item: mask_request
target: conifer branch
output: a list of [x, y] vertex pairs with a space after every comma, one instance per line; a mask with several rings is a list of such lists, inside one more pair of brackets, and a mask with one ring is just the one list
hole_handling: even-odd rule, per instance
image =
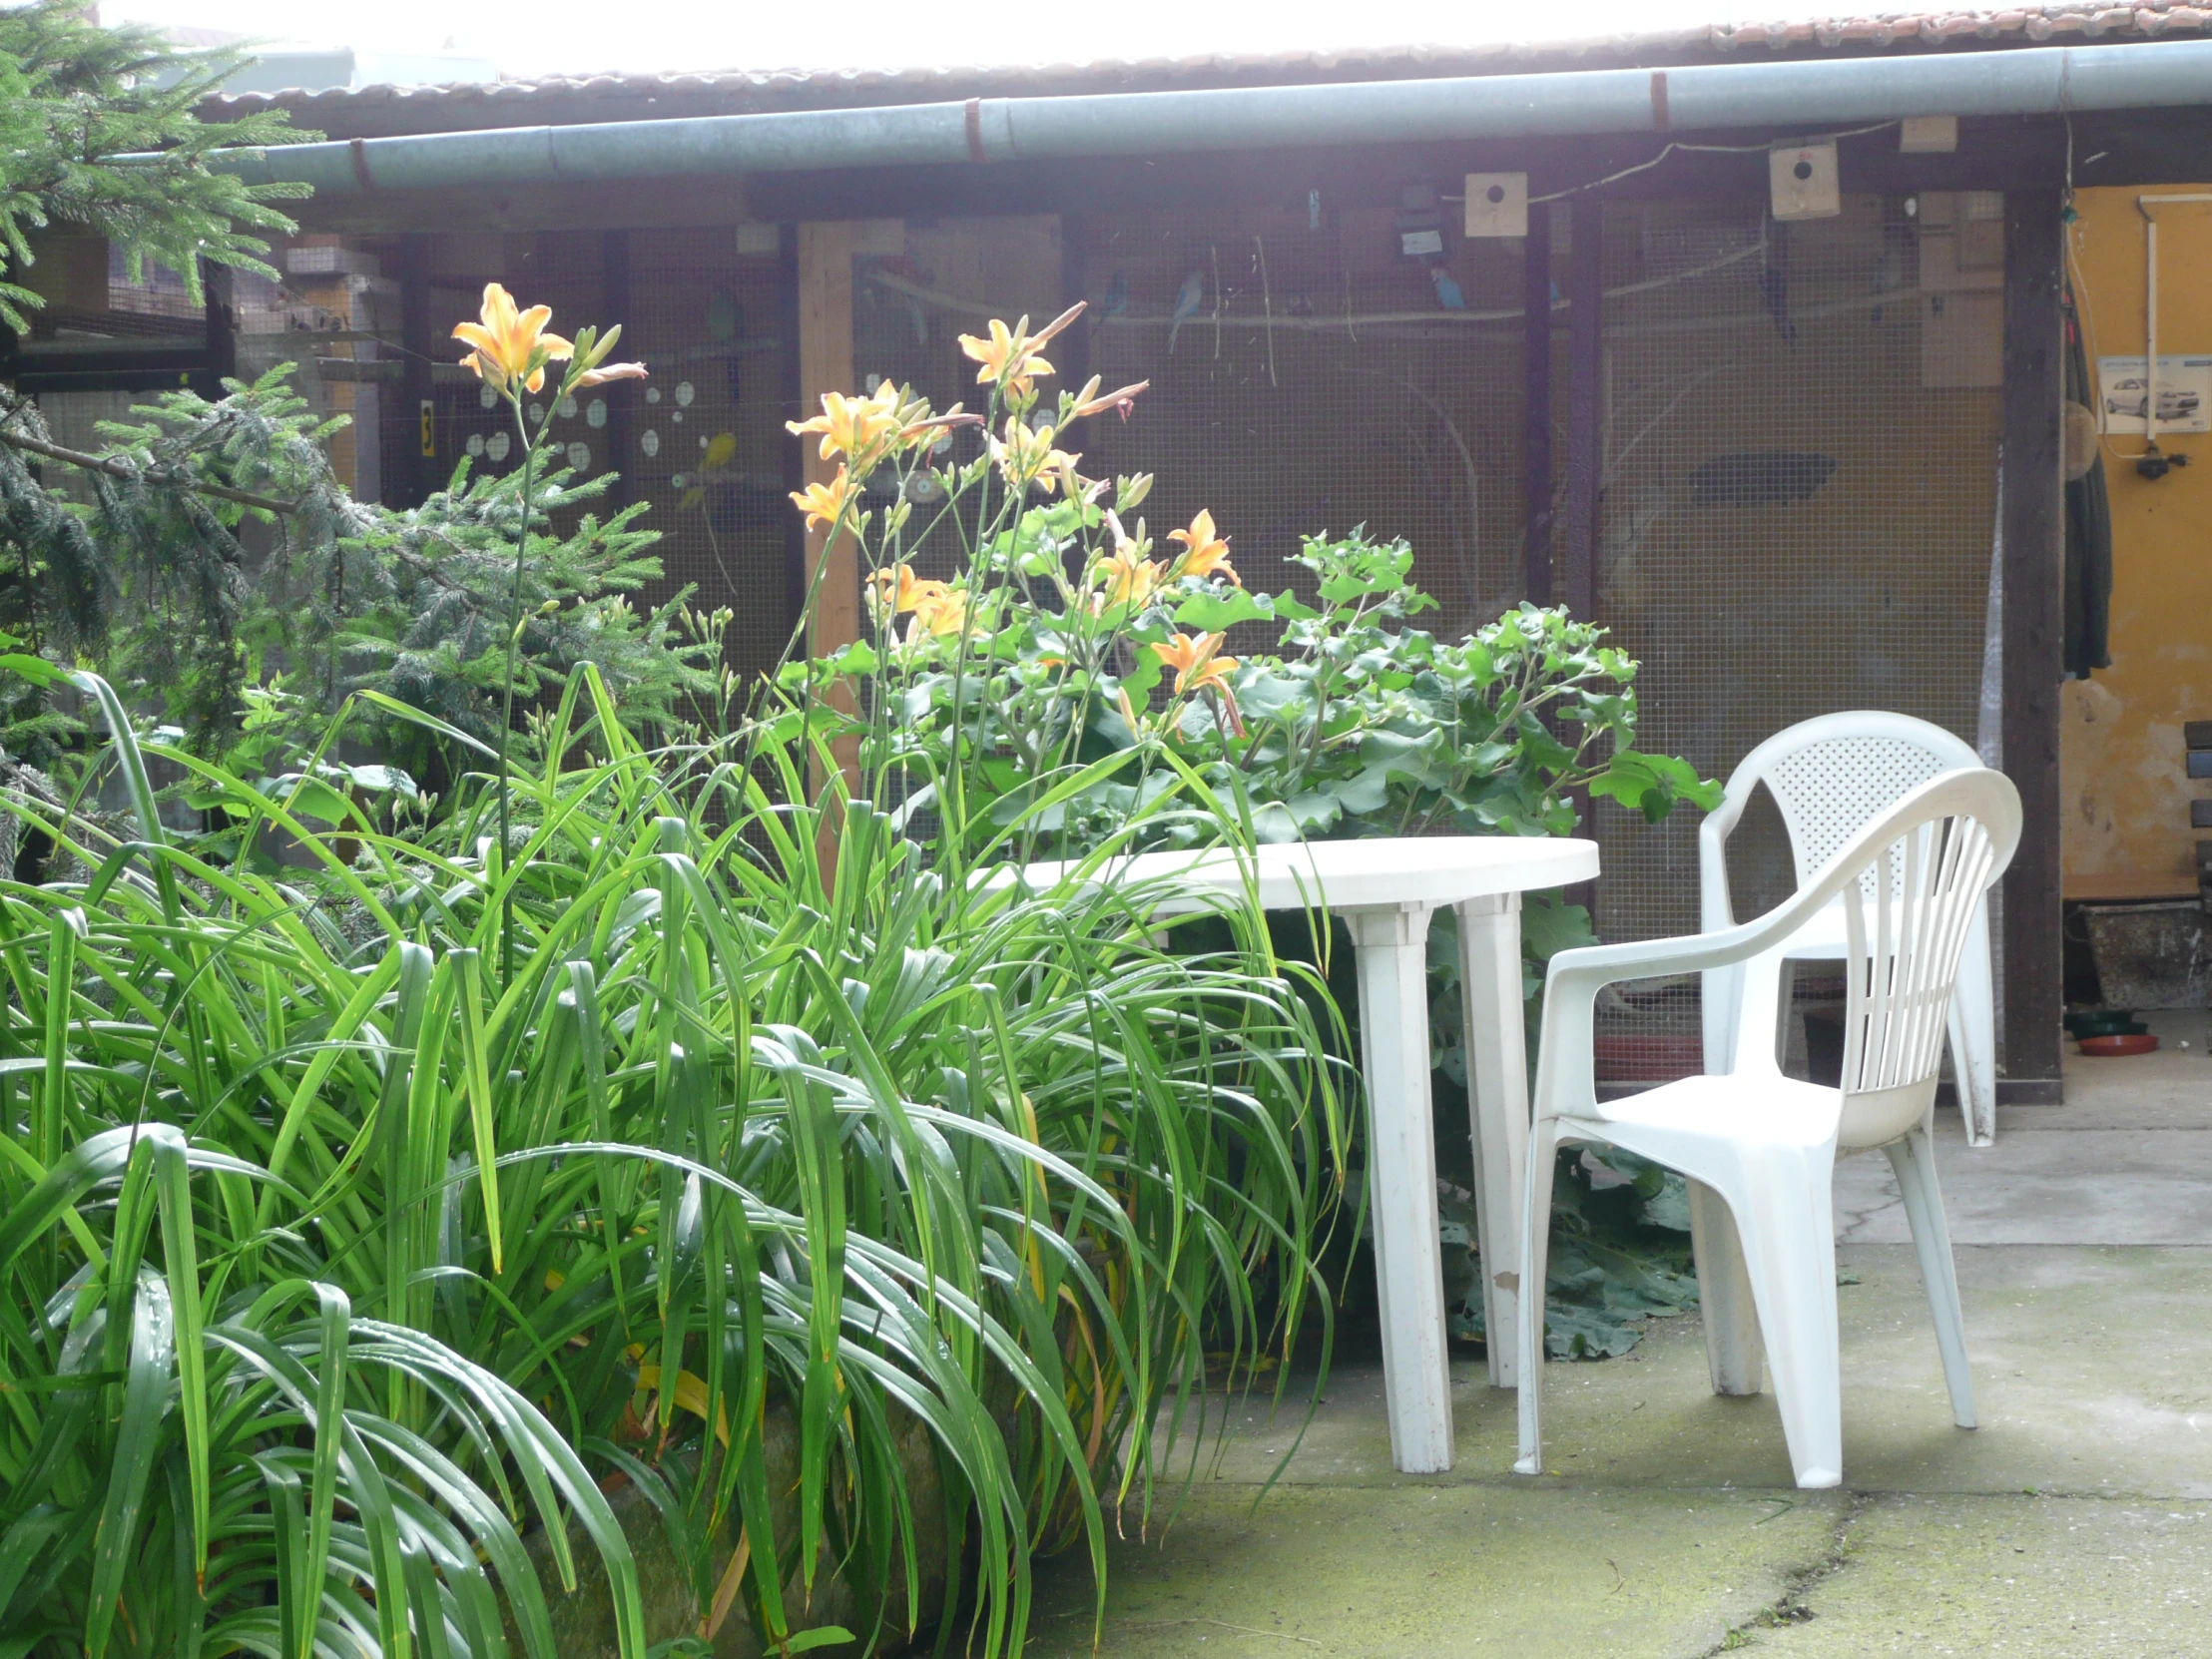
[[192, 474], [166, 469], [138, 469], [122, 456], [96, 454], [73, 449], [0, 425], [0, 442], [12, 448], [129, 482], [182, 489], [286, 516], [296, 510], [297, 503], [205, 480]]

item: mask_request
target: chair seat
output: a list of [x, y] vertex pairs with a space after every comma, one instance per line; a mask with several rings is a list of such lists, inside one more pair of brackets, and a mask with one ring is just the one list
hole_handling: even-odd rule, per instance
[[1767, 1145], [1815, 1146], [1835, 1139], [1842, 1112], [1841, 1091], [1772, 1073], [1690, 1077], [1599, 1103], [1596, 1117], [1585, 1124], [1589, 1131], [1602, 1136], [1608, 1129], [1644, 1130]]

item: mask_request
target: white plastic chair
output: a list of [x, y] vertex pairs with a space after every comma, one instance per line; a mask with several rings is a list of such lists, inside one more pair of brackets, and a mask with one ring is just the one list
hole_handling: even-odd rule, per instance
[[[1943, 774], [1915, 790], [1854, 836], [1791, 899], [1756, 920], [1710, 934], [1562, 951], [1549, 963], [1523, 1216], [1522, 1283], [1544, 1285], [1555, 1149], [1564, 1141], [1617, 1145], [1682, 1173], [1691, 1181], [1693, 1234], [1715, 1391], [1757, 1393], [1765, 1351], [1798, 1485], [1828, 1487], [1841, 1482], [1841, 1416], [1832, 1184], [1836, 1152], [1883, 1148], [1896, 1169], [1927, 1289], [1955, 1422], [1975, 1424], [1960, 1309], [1930, 1132], [1948, 1004], [1979, 896], [2010, 859], [2021, 826], [2017, 793], [2003, 775], [1979, 768]], [[1625, 979], [1731, 967], [1748, 963], [1742, 1040], [1731, 1073], [1690, 1078], [1607, 1102], [1596, 1098], [1592, 1006], [1601, 986]], [[1785, 1078], [1768, 1040], [1781, 959], [1808, 918], [1833, 903], [1843, 919], [1848, 1000], [1842, 1088]], [[1533, 1290], [1519, 1299], [1519, 1473], [1539, 1473], [1544, 1297]]]
[[[1709, 933], [1734, 925], [1724, 846], [1758, 786], [1764, 783], [1780, 808], [1791, 841], [1800, 886], [1864, 826], [1912, 789], [1941, 772], [1982, 764], [1972, 747], [1945, 730], [1911, 717], [1876, 711], [1850, 711], [1819, 717], [1775, 734], [1747, 755], [1728, 781], [1724, 803], [1700, 825], [1701, 928]], [[1954, 994], [1948, 1032], [1953, 1072], [1969, 1145], [1986, 1146], [1995, 1138], [1995, 1052], [1991, 957], [1985, 899], [1975, 908]], [[1704, 1062], [1708, 1073], [1726, 1073], [1737, 1053], [1746, 968], [1740, 965], [1703, 974]], [[1786, 955], [1790, 961], [1840, 958], [1844, 953], [1841, 914], [1831, 909], [1810, 919]]]

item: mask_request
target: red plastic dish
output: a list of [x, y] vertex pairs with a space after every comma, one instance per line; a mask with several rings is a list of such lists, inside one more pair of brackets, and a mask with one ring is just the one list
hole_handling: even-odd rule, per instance
[[2084, 1055], [2098, 1057], [2121, 1057], [2145, 1054], [2156, 1050], [2159, 1045], [2157, 1035], [2145, 1033], [2130, 1034], [2113, 1034], [2083, 1038], [2078, 1045]]

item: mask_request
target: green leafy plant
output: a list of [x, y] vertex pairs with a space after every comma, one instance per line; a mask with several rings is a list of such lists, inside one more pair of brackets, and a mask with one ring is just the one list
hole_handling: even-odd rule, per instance
[[203, 263], [275, 274], [260, 258], [268, 250], [257, 231], [290, 231], [291, 223], [272, 204], [309, 194], [296, 185], [255, 185], [208, 164], [213, 151], [283, 144], [320, 137], [290, 127], [282, 110], [261, 111], [227, 123], [203, 119], [208, 100], [248, 57], [237, 49], [196, 50], [180, 47], [145, 26], [102, 27], [93, 11], [71, 0], [34, 0], [0, 11], [0, 323], [21, 332], [45, 298], [28, 284], [36, 233], [55, 226], [105, 237], [124, 247], [134, 278], [149, 258], [182, 275], [194, 299], [202, 296]]
[[[1639, 1343], [1651, 1318], [1671, 1318], [1697, 1306], [1698, 1290], [1689, 1234], [1688, 1200], [1683, 1178], [1620, 1149], [1581, 1150], [1562, 1152], [1553, 1208], [1546, 1288], [1546, 1351], [1553, 1360], [1599, 1360], [1623, 1356]], [[1455, 1335], [1486, 1340], [1484, 1301], [1480, 1291], [1474, 1208], [1471, 1195], [1450, 1191], [1442, 1201], [1449, 1325]]]
[[[1311, 598], [1248, 591], [1211, 511], [1155, 542], [1138, 513], [1151, 478], [1087, 479], [1069, 446], [1084, 420], [1133, 408], [1145, 385], [1043, 394], [1044, 349], [1081, 307], [1031, 334], [1027, 318], [961, 340], [989, 391], [985, 415], [940, 414], [887, 381], [866, 399], [830, 395], [806, 431], [840, 468], [795, 500], [835, 544], [848, 535], [864, 571], [872, 636], [782, 672], [790, 718], [853, 743], [860, 788], [933, 835], [941, 859], [958, 871], [984, 846], [1012, 845], [1024, 857], [1077, 855], [1102, 844], [1150, 846], [1436, 832], [1563, 835], [1578, 825], [1578, 796], [1612, 799], [1658, 822], [1682, 802], [1711, 808], [1721, 792], [1685, 762], [1636, 748], [1635, 662], [1564, 610], [1522, 605], [1454, 643], [1409, 625], [1435, 603], [1412, 582], [1413, 549], [1366, 535], [1308, 537], [1296, 559]], [[1538, 897], [1522, 938], [1531, 1000], [1551, 951], [1590, 938], [1582, 908]], [[1431, 939], [1439, 1067], [1462, 1086], [1466, 1072], [1449, 940]], [[1273, 627], [1276, 650], [1229, 655], [1231, 636]], [[1600, 1297], [1626, 1297], [1642, 1271], [1600, 1269]], [[959, 461], [953, 426], [981, 424], [982, 452]], [[1191, 810], [1194, 780], [1226, 811]]]
[[[742, 749], [642, 750], [589, 666], [548, 713], [537, 767], [509, 778], [517, 846], [498, 841], [495, 781], [465, 778], [441, 823], [395, 838], [309, 769], [272, 793], [175, 744], [137, 744], [116, 694], [86, 675], [136, 820], [119, 835], [28, 799], [9, 806], [65, 847], [76, 879], [0, 886], [0, 1630], [22, 1655], [563, 1652], [715, 1643], [734, 1619], [784, 1650], [918, 1631], [989, 1654], [1019, 1647], [1032, 1551], [1082, 1541], [1102, 1569], [1109, 1506], [1148, 1507], [1169, 1451], [1227, 1424], [1206, 1393], [1209, 1359], [1247, 1378], [1314, 1313], [1316, 1233], [1342, 1179], [1344, 1127], [1314, 1016], [1269, 953], [1261, 917], [1226, 905], [1233, 948], [1193, 955], [1154, 937], [1155, 892], [1073, 879], [1046, 893], [944, 878], [879, 811], [806, 775], [829, 759], [752, 729]], [[161, 828], [147, 768], [156, 759], [292, 838], [308, 866], [276, 872], [210, 862]], [[50, 681], [58, 671], [20, 656], [0, 668]], [[327, 832], [301, 818], [306, 802], [343, 818]], [[639, 1560], [672, 1562], [649, 1599]], [[511, 926], [514, 977], [491, 973]]]
[[[688, 592], [641, 611], [633, 596], [662, 573], [634, 508], [599, 517], [606, 480], [577, 481], [542, 455], [544, 431], [525, 428], [516, 471], [495, 480], [462, 470], [421, 508], [402, 513], [355, 500], [333, 477], [325, 443], [339, 423], [314, 419], [283, 366], [211, 399], [186, 390], [156, 396], [85, 449], [58, 442], [34, 400], [0, 383], [0, 628], [58, 663], [93, 666], [140, 708], [155, 706], [201, 755], [226, 754], [255, 693], [297, 715], [287, 739], [304, 750], [353, 689], [376, 688], [496, 745], [543, 714], [579, 661], [597, 662], [631, 729], [669, 732], [726, 700], [713, 624], [687, 611]], [[58, 237], [107, 239], [136, 276], [149, 259], [178, 275], [197, 300], [211, 272], [228, 268], [272, 276], [264, 235], [295, 229], [279, 208], [304, 187], [252, 185], [222, 166], [215, 152], [313, 139], [273, 110], [222, 123], [201, 116], [243, 53], [183, 50], [142, 27], [102, 28], [76, 0], [40, 0], [0, 11], [0, 325], [27, 332], [43, 305], [40, 259]], [[4, 716], [21, 758], [50, 763], [72, 712], [23, 681]], [[355, 732], [384, 762], [437, 776], [459, 757], [420, 729], [371, 718]], [[617, 333], [585, 329], [564, 388], [643, 370], [602, 360]], [[543, 335], [547, 350], [545, 361], [567, 361], [568, 342]], [[508, 341], [487, 335], [476, 355], [498, 357]], [[54, 487], [65, 470], [80, 484], [74, 495]]]
[[[288, 363], [212, 401], [186, 390], [159, 394], [125, 422], [103, 423], [104, 449], [73, 456], [93, 488], [91, 503], [70, 500], [29, 477], [20, 452], [0, 442], [0, 540], [13, 539], [26, 575], [10, 589], [9, 624], [52, 657], [97, 667], [137, 706], [152, 706], [199, 754], [223, 756], [242, 773], [264, 763], [276, 738], [291, 754], [305, 750], [355, 690], [375, 690], [495, 746], [520, 707], [541, 713], [582, 661], [596, 663], [630, 730], [671, 733], [729, 695], [720, 675], [720, 620], [693, 613], [688, 588], [647, 609], [632, 596], [662, 574], [640, 503], [601, 518], [594, 510], [613, 480], [529, 464], [495, 477], [460, 463], [447, 487], [413, 510], [357, 502], [333, 477], [324, 443], [337, 422], [315, 420], [291, 383]], [[385, 763], [431, 777], [466, 761], [444, 738], [373, 707], [357, 717], [352, 735]], [[24, 404], [5, 426], [20, 436], [44, 435], [36, 409]], [[530, 751], [527, 722], [514, 741]]]
[[[909, 781], [938, 806], [956, 769], [960, 822], [989, 834], [1050, 792], [1058, 804], [1029, 818], [1039, 849], [1075, 853], [1112, 834], [1174, 776], [1157, 759], [1169, 750], [1239, 808], [1253, 837], [1265, 841], [1425, 832], [1566, 833], [1575, 826], [1574, 792], [1618, 800], [1657, 821], [1682, 800], [1710, 807], [1718, 793], [1684, 762], [1635, 749], [1634, 662], [1565, 611], [1524, 605], [1454, 643], [1403, 624], [1435, 603], [1411, 581], [1412, 549], [1364, 536], [1309, 538], [1294, 562], [1308, 571], [1319, 602], [1245, 592], [1209, 513], [1172, 534], [1185, 551], [1157, 559], [1143, 523], [1123, 528], [1150, 480], [1122, 479], [1111, 490], [1073, 480], [1059, 501], [1032, 501], [1010, 486], [992, 508], [987, 461], [937, 469], [925, 453], [898, 469], [889, 493], [943, 498], [930, 523], [940, 538], [970, 494], [986, 515], [960, 572], [946, 583], [916, 578], [900, 544], [907, 518], [889, 511], [873, 588], [877, 639], [786, 671], [788, 682], [845, 687], [850, 731], [861, 740], [862, 765]], [[1025, 446], [1050, 445], [1084, 405], [1064, 396], [1057, 426], [1009, 426], [998, 467], [1012, 485]], [[1091, 760], [1131, 752], [1140, 762], [1069, 797], [1054, 788]], [[1279, 628], [1274, 654], [1225, 655], [1231, 629]], [[1204, 819], [1165, 818], [1153, 833], [1171, 843], [1212, 834]]]

